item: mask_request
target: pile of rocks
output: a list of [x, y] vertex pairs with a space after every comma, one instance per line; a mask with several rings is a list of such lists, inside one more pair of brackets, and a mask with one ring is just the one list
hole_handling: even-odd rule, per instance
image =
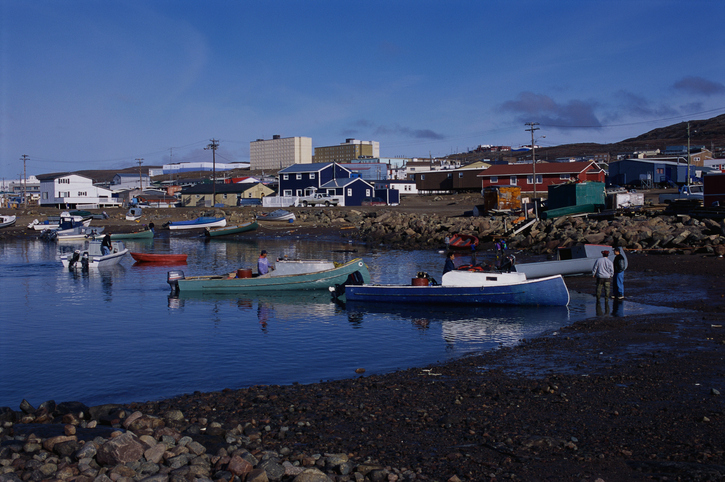
[[226, 429], [216, 422], [208, 424], [206, 419], [186, 420], [180, 410], [170, 410], [160, 417], [129, 410], [119, 405], [103, 405], [90, 408], [78, 402], [56, 404], [52, 401], [45, 402], [37, 410], [24, 400], [19, 413], [7, 407], [0, 407], [0, 482], [59, 480], [78, 482], [119, 482], [142, 481], [153, 482], [209, 480], [235, 482], [292, 481], [296, 482], [367, 481], [389, 480], [389, 469], [370, 463], [356, 463], [346, 454], [307, 454], [283, 448], [278, 451], [261, 450], [260, 431], [251, 423]]
[[615, 216], [607, 219], [592, 217], [562, 217], [551, 220], [539, 220], [519, 234], [511, 235], [516, 227], [528, 221], [520, 218], [504, 216], [486, 217], [463, 216], [447, 217], [436, 214], [420, 214], [386, 210], [363, 213], [353, 210], [345, 212], [320, 211], [305, 214], [307, 221], [326, 226], [342, 223], [354, 224], [358, 229], [355, 234], [360, 240], [371, 243], [383, 243], [394, 247], [417, 248], [439, 247], [444, 245], [445, 238], [457, 233], [476, 235], [483, 243], [501, 236], [507, 237], [507, 243], [510, 248], [528, 249], [536, 253], [552, 253], [557, 247], [585, 243], [614, 245], [637, 251], [644, 250], [687, 251], [712, 254], [725, 254], [725, 222], [708, 219], [699, 220], [686, 215], [672, 216], [649, 214], [634, 216]]

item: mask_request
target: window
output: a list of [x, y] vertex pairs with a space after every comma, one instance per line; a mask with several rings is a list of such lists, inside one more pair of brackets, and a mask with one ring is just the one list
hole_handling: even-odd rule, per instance
[[59, 197], [70, 197], [70, 192], [59, 192]]
[[292, 195], [292, 190], [288, 189], [289, 190], [284, 190], [283, 192], [283, 196], [292, 196], [293, 194]]
[[421, 180], [425, 180], [425, 174], [421, 174], [420, 177]]
[[657, 174], [664, 174], [664, 168], [657, 168], [656, 171]]
[[370, 189], [366, 189], [365, 192], [365, 196], [367, 197], [371, 197], [371, 193]]
[[543, 176], [541, 175], [536, 175], [536, 183], [538, 184], [542, 184], [543, 182]]
[[314, 173], [310, 173], [309, 175], [309, 179], [314, 179], [316, 178], [316, 174]]
[[284, 174], [283, 176], [283, 180], [289, 180], [289, 176], [288, 174]]
[[517, 176], [510, 176], [510, 184], [513, 185], [517, 185]]
[[[543, 182], [543, 178], [542, 175], [536, 175], [536, 184], [540, 184]], [[534, 178], [532, 174], [531, 176], [527, 176], [527, 184], [533, 184]]]
[[490, 179], [490, 183], [498, 183], [498, 177], [496, 176], [491, 176]]
[[43, 192], [42, 194], [42, 198], [46, 200], [48, 199], [48, 194], [47, 192]]
[[570, 178], [570, 174], [560, 174], [560, 180], [569, 180]]
[[451, 179], [452, 177], [452, 173], [448, 173], [447, 176], [448, 179]]
[[351, 188], [348, 188], [347, 191], [347, 196], [350, 197], [353, 195], [353, 192]]
[[296, 196], [303, 196], [303, 192], [302, 189], [297, 189], [296, 192]]
[[302, 175], [303, 174], [300, 173], [296, 174], [296, 180], [302, 180]]
[[85, 197], [87, 196], [87, 192], [83, 192], [79, 191], [78, 193], [77, 191], [77, 196], [80, 197]]
[[458, 174], [458, 176], [459, 178], [463, 178], [463, 173], [462, 172]]
[[227, 194], [223, 194], [223, 199], [227, 199]]

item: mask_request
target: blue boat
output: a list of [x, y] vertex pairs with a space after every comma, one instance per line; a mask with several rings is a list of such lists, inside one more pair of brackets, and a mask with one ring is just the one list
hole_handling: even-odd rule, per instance
[[504, 273], [455, 270], [444, 274], [440, 286], [426, 276], [414, 277], [410, 285], [379, 285], [369, 284], [345, 286], [345, 300], [353, 302], [374, 302], [427, 304], [512, 305], [567, 306], [570, 300], [569, 292], [561, 275], [529, 280], [523, 273]]
[[168, 226], [170, 230], [197, 229], [201, 229], [226, 226], [226, 217], [199, 217], [195, 219], [187, 221], [181, 221], [171, 222]]

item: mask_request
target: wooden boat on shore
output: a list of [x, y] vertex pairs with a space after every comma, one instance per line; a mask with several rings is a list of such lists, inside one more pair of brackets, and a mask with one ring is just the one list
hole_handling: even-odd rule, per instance
[[188, 255], [186, 254], [166, 254], [146, 253], [130, 252], [131, 256], [136, 262], [141, 263], [173, 264], [186, 263]]
[[129, 239], [152, 239], [154, 236], [153, 223], [151, 223], [148, 229], [126, 233], [114, 233], [110, 235], [112, 240]]
[[61, 256], [61, 261], [64, 267], [70, 270], [81, 270], [85, 271], [91, 268], [102, 268], [117, 265], [129, 250], [120, 242], [112, 242], [112, 249], [109, 254], [104, 255], [101, 247], [102, 241], [98, 240], [90, 240], [83, 250], [75, 250], [73, 254]]
[[226, 226], [226, 217], [206, 217], [202, 216], [192, 220], [171, 222], [168, 226], [170, 230], [178, 230], [201, 229]]
[[479, 240], [476, 236], [472, 235], [460, 234], [454, 234], [451, 238], [448, 245], [448, 249], [454, 249], [459, 250], [464, 249], [471, 250], [478, 246]]
[[512, 271], [525, 274], [528, 279], [540, 278], [557, 275], [567, 276], [584, 275], [591, 276], [591, 272], [594, 264], [598, 258], [602, 257], [602, 251], [609, 251], [609, 259], [614, 261], [614, 251], [612, 247], [607, 245], [589, 244], [566, 247], [557, 248], [557, 260], [538, 262], [516, 264], [513, 256], [510, 263]]
[[16, 216], [12, 215], [13, 216], [5, 215], [0, 215], [0, 228], [8, 227], [14, 225], [16, 221]]
[[215, 237], [231, 235], [256, 230], [258, 227], [258, 223], [255, 221], [230, 226], [207, 228], [205, 230], [205, 235], [208, 237]]
[[428, 276], [420, 276], [413, 279], [410, 285], [345, 285], [344, 290], [345, 300], [353, 302], [435, 304], [510, 305], [567, 306], [570, 300], [569, 291], [560, 275], [530, 280], [521, 273], [505, 273], [464, 271], [454, 270], [444, 274], [440, 285], [432, 283]]
[[272, 292], [298, 290], [314, 290], [327, 289], [336, 285], [344, 285], [350, 283], [370, 283], [370, 274], [362, 259], [357, 258], [340, 266], [330, 261], [320, 260], [291, 260], [281, 259], [276, 262], [275, 269], [264, 275], [254, 277], [250, 269], [242, 269], [232, 274], [185, 277], [183, 271], [177, 270], [168, 272], [167, 280], [173, 291], [185, 292], [189, 291], [217, 293]]
[[296, 218], [295, 214], [289, 211], [280, 209], [267, 213], [261, 213], [257, 215], [257, 221], [273, 221], [290, 222], [295, 220]]

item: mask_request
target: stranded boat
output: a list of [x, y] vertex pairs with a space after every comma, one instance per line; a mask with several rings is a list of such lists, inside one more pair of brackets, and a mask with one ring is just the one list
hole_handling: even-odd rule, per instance
[[613, 262], [614, 258], [614, 251], [612, 246], [592, 244], [580, 245], [557, 249], [557, 260], [538, 262], [516, 264], [512, 256], [509, 262], [512, 271], [525, 274], [528, 279], [545, 277], [556, 275], [568, 276], [581, 275], [590, 275], [594, 264], [598, 258], [602, 257], [602, 251], [609, 251], [609, 257]]
[[290, 222], [295, 220], [296, 218], [295, 214], [289, 211], [280, 209], [267, 213], [261, 213], [257, 215], [257, 220], [262, 221], [277, 221]]
[[258, 224], [256, 221], [249, 222], [237, 225], [219, 227], [205, 228], [205, 235], [208, 237], [215, 237], [224, 236], [243, 233], [244, 232], [256, 230], [258, 228]]
[[205, 217], [201, 216], [193, 220], [171, 222], [168, 226], [170, 230], [178, 230], [201, 229], [226, 226], [226, 217]]

